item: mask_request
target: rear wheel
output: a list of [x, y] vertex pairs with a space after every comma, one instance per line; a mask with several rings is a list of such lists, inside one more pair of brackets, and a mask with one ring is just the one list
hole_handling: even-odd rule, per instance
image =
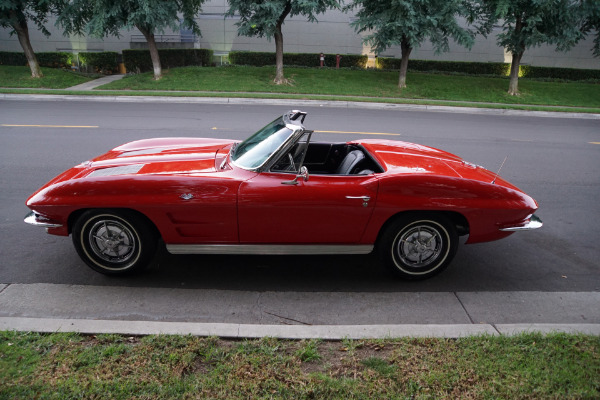
[[158, 236], [153, 226], [144, 218], [132, 212], [120, 210], [90, 210], [82, 214], [74, 224], [72, 232], [72, 240], [79, 255], [86, 264], [97, 272], [109, 275], [125, 274], [139, 271], [147, 267], [156, 252]]
[[382, 234], [379, 244], [380, 255], [384, 263], [393, 273], [402, 278], [415, 280], [428, 278], [444, 270], [449, 264], [455, 255], [458, 244], [458, 235], [453, 224], [441, 215], [411, 214], [397, 219], [388, 226]]

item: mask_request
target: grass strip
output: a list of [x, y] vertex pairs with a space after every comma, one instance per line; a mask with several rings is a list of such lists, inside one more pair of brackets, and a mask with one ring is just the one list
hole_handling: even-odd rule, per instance
[[41, 78], [32, 78], [29, 67], [13, 66], [0, 66], [0, 87], [19, 88], [38, 88], [61, 89], [70, 87], [90, 81], [92, 78], [88, 77], [69, 71], [59, 69], [42, 67], [42, 72], [44, 76]]
[[[543, 111], [600, 113], [600, 85], [592, 83], [568, 82], [547, 82], [521, 79], [520, 86], [523, 93], [519, 96], [510, 96], [506, 93], [507, 79], [487, 77], [417, 73], [409, 73], [409, 88], [400, 91], [396, 86], [397, 72], [392, 71], [331, 69], [285, 68], [295, 85], [275, 85], [271, 82], [274, 75], [274, 68], [240, 67], [202, 68], [198, 67], [177, 68], [165, 71], [163, 79], [154, 82], [151, 74], [132, 75], [90, 91], [52, 90], [50, 84], [42, 85], [38, 89], [16, 88], [14, 82], [31, 82], [27, 67], [0, 67], [0, 93], [93, 95], [116, 96], [230, 97], [244, 98], [368, 102], [396, 104], [443, 105], [458, 107], [467, 107]], [[66, 71], [53, 71], [72, 78], [89, 79]], [[62, 83], [59, 87], [64, 87], [67, 83]]]
[[600, 85], [591, 83], [569, 82], [549, 82], [521, 79], [519, 84], [521, 96], [511, 96], [507, 94], [508, 79], [489, 77], [435, 74], [414, 72], [409, 73], [407, 78], [408, 88], [401, 90], [397, 88], [398, 72], [394, 71], [335, 69], [285, 68], [287, 78], [292, 79], [293, 85], [276, 85], [272, 83], [275, 73], [274, 67], [230, 67], [212, 68], [186, 67], [165, 71], [164, 77], [158, 81], [154, 81], [150, 73], [129, 76], [101, 87], [101, 89], [137, 90], [251, 92], [318, 95], [359, 96], [398, 99], [422, 99], [472, 102], [600, 108]]
[[459, 339], [405, 339], [328, 341], [312, 340], [295, 341], [270, 338], [238, 341], [188, 336], [159, 336], [129, 337], [117, 335], [86, 336], [70, 333], [49, 334], [0, 332], [0, 398], [73, 399], [77, 398], [114, 399], [145, 398], [212, 398], [217, 399], [280, 398], [284, 399], [329, 398], [363, 399], [490, 398], [600, 398], [600, 337], [568, 334], [470, 337]]

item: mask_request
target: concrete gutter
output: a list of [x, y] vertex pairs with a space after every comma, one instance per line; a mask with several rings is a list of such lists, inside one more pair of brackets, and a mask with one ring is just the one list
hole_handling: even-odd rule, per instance
[[[306, 326], [302, 325], [270, 325], [248, 324], [171, 322], [98, 320], [66, 319], [21, 318], [0, 317], [0, 330], [32, 331], [37, 332], [75, 332], [87, 334], [115, 333], [126, 335], [170, 334], [204, 336], [216, 336], [226, 338], [251, 338], [272, 337], [286, 339], [307, 339], [318, 338], [328, 340], [376, 338], [391, 338], [408, 336], [415, 337], [461, 337], [475, 335], [498, 335], [497, 331], [489, 324], [480, 325], [331, 325]], [[598, 334], [600, 334], [600, 325], [598, 325]]]
[[185, 334], [234, 338], [272, 337], [294, 339], [320, 338], [324, 339], [412, 337], [443, 337], [454, 338], [476, 335], [512, 335], [524, 332], [562, 332], [600, 335], [600, 292], [398, 292], [365, 294], [360, 292], [266, 292], [205, 289], [148, 288], [51, 284], [0, 284], [0, 330], [48, 332], [115, 333], [129, 335], [168, 334]]
[[176, 104], [180, 103], [193, 104], [221, 104], [285, 106], [294, 108], [307, 107], [326, 107], [337, 108], [391, 110], [404, 111], [423, 111], [460, 113], [486, 115], [527, 116], [534, 117], [587, 119], [600, 120], [600, 114], [568, 112], [536, 111], [451, 106], [379, 103], [347, 101], [286, 99], [266, 99], [223, 97], [181, 97], [159, 96], [112, 96], [39, 94], [6, 94], [0, 93], [0, 100], [51, 101], [104, 102], [157, 103], [165, 103]]
[[540, 332], [544, 334], [554, 332], [576, 333], [592, 335], [600, 335], [600, 324], [504, 324], [493, 326], [489, 324], [447, 324], [367, 325], [320, 325], [314, 326], [292, 325], [273, 325], [175, 322], [67, 319], [0, 317], [0, 330], [28, 331], [53, 333], [54, 332], [76, 332], [86, 334], [111, 334], [134, 335], [169, 334], [204, 336], [216, 336], [226, 338], [251, 338], [272, 337], [284, 339], [319, 339], [329, 340], [377, 338], [422, 337], [456, 338], [479, 335], [514, 335], [526, 332]]

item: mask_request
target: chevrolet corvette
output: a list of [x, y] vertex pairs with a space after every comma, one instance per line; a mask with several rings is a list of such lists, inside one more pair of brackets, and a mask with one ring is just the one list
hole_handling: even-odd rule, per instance
[[26, 203], [31, 210], [24, 222], [45, 228], [49, 234], [71, 237], [78, 254], [89, 267], [103, 274], [114, 275], [141, 271], [152, 261], [158, 247], [164, 243], [168, 252], [175, 254], [362, 254], [378, 251], [383, 263], [395, 274], [405, 279], [424, 279], [439, 273], [449, 265], [457, 250], [460, 236], [468, 235], [467, 244], [498, 240], [518, 231], [540, 228], [543, 224], [534, 214], [538, 206], [535, 200], [494, 173], [442, 150], [407, 142], [373, 139], [344, 142], [324, 142], [313, 139], [318, 135], [304, 126], [305, 112], [292, 110], [268, 124], [243, 141], [208, 138], [156, 138], [127, 143], [70, 169], [53, 179], [29, 197]]

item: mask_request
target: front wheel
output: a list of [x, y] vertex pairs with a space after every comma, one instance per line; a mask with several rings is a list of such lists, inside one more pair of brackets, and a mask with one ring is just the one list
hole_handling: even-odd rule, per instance
[[402, 216], [391, 223], [382, 234], [379, 244], [380, 255], [384, 263], [393, 273], [402, 278], [415, 280], [428, 278], [444, 270], [449, 264], [455, 255], [458, 244], [458, 235], [453, 224], [441, 215], [415, 215]]
[[82, 214], [74, 224], [72, 232], [72, 240], [79, 255], [86, 264], [97, 272], [109, 275], [125, 274], [139, 271], [148, 266], [156, 251], [158, 236], [153, 226], [144, 218], [132, 212], [117, 210], [90, 210]]

